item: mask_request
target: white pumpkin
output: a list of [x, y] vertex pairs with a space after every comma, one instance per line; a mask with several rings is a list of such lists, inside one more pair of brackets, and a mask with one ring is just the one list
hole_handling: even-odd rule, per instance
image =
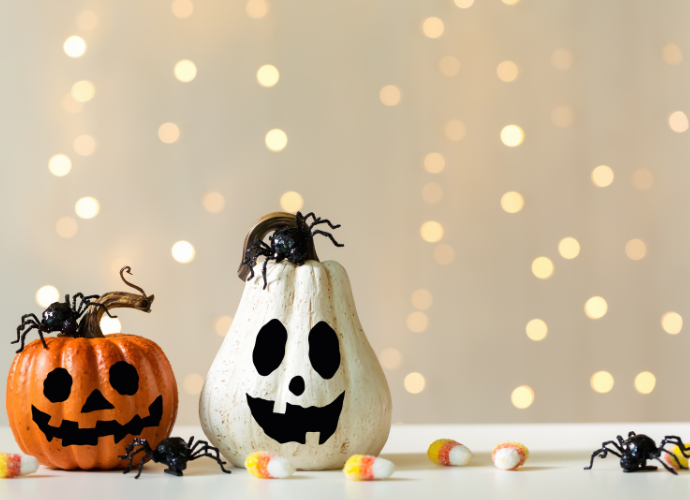
[[260, 264], [256, 266], [254, 280], [248, 281], [232, 325], [207, 375], [200, 399], [201, 424], [207, 437], [233, 465], [243, 468], [246, 456], [258, 450], [280, 453], [299, 469], [314, 470], [342, 468], [348, 457], [354, 454], [378, 455], [387, 440], [391, 424], [391, 396], [385, 376], [360, 324], [346, 271], [338, 262], [309, 260], [300, 266], [287, 261], [268, 264], [267, 287], [264, 291]]

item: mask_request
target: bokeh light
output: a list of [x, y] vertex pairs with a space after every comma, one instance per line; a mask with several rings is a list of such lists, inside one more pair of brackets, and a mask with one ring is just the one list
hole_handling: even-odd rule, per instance
[[78, 229], [78, 225], [76, 221], [71, 217], [62, 217], [57, 221], [56, 226], [56, 231], [60, 237], [65, 238], [69, 238], [73, 237], [76, 233]]
[[680, 111], [676, 111], [671, 114], [669, 118], [669, 125], [671, 129], [675, 132], [680, 133], [685, 132], [688, 128], [689, 124], [688, 119], [684, 112]]
[[76, 82], [71, 89], [71, 94], [74, 100], [82, 103], [90, 101], [94, 97], [95, 93], [95, 86], [90, 82], [86, 80]]
[[636, 188], [641, 191], [645, 191], [651, 189], [654, 183], [654, 178], [653, 173], [649, 170], [645, 168], [638, 168], [633, 174], [633, 183]]
[[509, 125], [502, 128], [500, 136], [502, 141], [506, 146], [513, 147], [519, 146], [523, 142], [524, 138], [524, 133], [520, 126], [514, 125]]
[[430, 173], [439, 173], [444, 170], [445, 165], [445, 161], [444, 157], [440, 154], [434, 152], [427, 155], [424, 160], [424, 166], [426, 170]]
[[441, 224], [435, 221], [426, 221], [421, 227], [420, 232], [423, 239], [428, 242], [436, 242], [440, 240], [443, 236], [444, 230]]
[[422, 192], [422, 197], [424, 201], [430, 204], [435, 204], [440, 202], [443, 198], [443, 189], [439, 184], [435, 183], [428, 183], [423, 187]]
[[677, 45], [672, 43], [669, 43], [664, 46], [662, 50], [662, 54], [664, 61], [670, 65], [677, 65], [681, 63], [683, 59], [683, 55], [681, 49]]
[[50, 285], [47, 285], [40, 288], [37, 292], [35, 297], [37, 302], [40, 307], [46, 308], [50, 306], [51, 304], [60, 300], [59, 292], [55, 287]]
[[84, 105], [82, 102], [75, 100], [71, 94], [66, 94], [62, 100], [62, 105], [65, 110], [70, 113], [74, 114], [79, 113], [83, 109]]
[[552, 110], [551, 117], [552, 123], [556, 126], [560, 128], [565, 128], [571, 125], [573, 120], [573, 115], [571, 109], [565, 106], [558, 106]]
[[174, 0], [171, 5], [171, 9], [174, 16], [180, 19], [185, 19], [191, 16], [193, 12], [194, 8], [193, 3], [189, 0]]
[[423, 31], [426, 36], [430, 38], [438, 38], [443, 34], [444, 30], [444, 24], [442, 20], [436, 17], [428, 17], [423, 23]]
[[466, 133], [466, 127], [464, 123], [459, 120], [450, 120], [446, 125], [444, 131], [445, 135], [449, 140], [454, 141], [460, 141], [465, 137]]
[[248, 16], [252, 18], [257, 19], [263, 18], [267, 14], [269, 9], [266, 0], [248, 0], [245, 6], [245, 10]]
[[211, 213], [218, 213], [222, 211], [225, 205], [225, 200], [221, 193], [215, 192], [210, 192], [205, 194], [203, 198], [203, 205], [206, 210]]
[[434, 258], [437, 263], [444, 266], [452, 263], [455, 257], [455, 253], [453, 249], [450, 245], [446, 244], [440, 244], [435, 247], [434, 252]]
[[516, 213], [523, 209], [524, 203], [524, 199], [520, 193], [513, 191], [504, 194], [501, 198], [500, 204], [504, 211], [511, 213]]
[[460, 70], [460, 62], [456, 57], [452, 56], [445, 56], [440, 60], [439, 65], [439, 70], [441, 74], [447, 77], [451, 77], [457, 75]]
[[107, 335], [112, 334], [121, 333], [122, 331], [121, 322], [116, 318], [111, 318], [104, 314], [101, 319], [99, 324], [103, 334]]
[[272, 129], [266, 134], [265, 139], [265, 143], [269, 150], [275, 152], [281, 151], [286, 147], [288, 140], [286, 133], [280, 129]]
[[76, 21], [77, 26], [81, 29], [85, 31], [91, 31], [95, 29], [98, 25], [99, 19], [97, 15], [94, 11], [90, 10], [84, 10], [77, 16]]
[[92, 154], [95, 150], [96, 146], [95, 140], [91, 136], [87, 135], [81, 135], [76, 137], [73, 143], [74, 150], [78, 155], [83, 156], [88, 156]]
[[57, 177], [61, 177], [66, 175], [70, 172], [72, 164], [70, 159], [66, 155], [62, 154], [58, 154], [51, 157], [48, 164], [50, 172]]
[[613, 182], [614, 178], [614, 172], [609, 166], [605, 165], [600, 165], [593, 169], [591, 175], [591, 179], [594, 184], [598, 187], [607, 187]]
[[225, 337], [227, 334], [233, 322], [233, 318], [229, 316], [222, 316], [216, 320], [214, 327], [216, 333], [220, 336]]
[[607, 393], [611, 391], [614, 385], [614, 378], [609, 372], [605, 371], [600, 371], [593, 374], [590, 381], [591, 386], [593, 390], [599, 393]]
[[402, 360], [402, 356], [399, 350], [392, 348], [386, 348], [381, 351], [379, 356], [379, 360], [381, 364], [384, 368], [391, 369], [396, 369], [401, 366]]
[[533, 319], [528, 322], [526, 326], [526, 333], [529, 339], [536, 341], [541, 341], [547, 336], [548, 330], [546, 323], [540, 319]]
[[189, 82], [195, 79], [197, 73], [197, 69], [194, 63], [190, 60], [185, 59], [177, 62], [174, 67], [174, 74], [177, 79], [182, 82]]
[[195, 373], [193, 373], [188, 375], [184, 378], [183, 385], [184, 390], [187, 394], [192, 395], [197, 395], [201, 393], [203, 387], [204, 381], [204, 377]]
[[654, 389], [656, 384], [656, 378], [651, 372], [645, 371], [640, 373], [635, 377], [634, 384], [636, 390], [641, 394], [647, 394], [651, 393]]
[[532, 264], [532, 271], [535, 276], [540, 279], [546, 279], [550, 278], [553, 274], [554, 270], [554, 266], [551, 260], [546, 257], [542, 256], [535, 259]]
[[502, 61], [497, 67], [497, 75], [500, 80], [504, 82], [512, 82], [517, 78], [518, 74], [518, 67], [514, 62], [510, 61]]
[[425, 387], [426, 383], [425, 378], [421, 374], [416, 372], [412, 372], [407, 375], [404, 380], [404, 386], [407, 391], [412, 394], [417, 394], [423, 391]]
[[169, 144], [176, 142], [179, 138], [180, 134], [180, 130], [176, 124], [168, 122], [161, 125], [158, 130], [158, 136], [160, 140], [164, 143]]
[[668, 333], [674, 335], [679, 333], [682, 329], [683, 322], [682, 317], [680, 314], [671, 311], [664, 314], [661, 320], [662, 328]]
[[514, 5], [518, 3], [520, 1], [518, 0], [502, 0], [504, 4], [509, 5]]
[[460, 8], [461, 8], [465, 9], [470, 7], [474, 4], [474, 0], [454, 0], [455, 4]]
[[571, 237], [566, 237], [559, 242], [558, 249], [561, 256], [566, 259], [573, 259], [579, 255], [580, 251], [580, 244], [575, 238]]
[[416, 311], [409, 314], [407, 318], [407, 325], [409, 330], [416, 333], [420, 333], [427, 329], [428, 323], [428, 319], [426, 314], [420, 311]]
[[171, 252], [174, 259], [178, 262], [182, 263], [186, 263], [190, 262], [194, 259], [195, 255], [195, 250], [192, 244], [186, 241], [182, 240], [175, 243], [172, 247]]
[[421, 310], [425, 310], [432, 306], [433, 299], [432, 295], [428, 290], [424, 289], [419, 289], [412, 293], [411, 299], [412, 305], [417, 309]]
[[85, 197], [78, 200], [75, 205], [75, 211], [77, 215], [81, 218], [86, 219], [90, 219], [94, 217], [99, 213], [100, 207], [99, 203], [95, 198], [91, 197]]
[[518, 387], [514, 389], [511, 395], [511, 401], [514, 406], [519, 409], [525, 409], [529, 407], [533, 403], [534, 399], [534, 391], [528, 386], [524, 385]]
[[275, 66], [268, 64], [260, 67], [257, 73], [257, 79], [258, 83], [264, 87], [271, 87], [275, 85], [279, 80], [279, 72]]
[[587, 300], [584, 307], [585, 313], [589, 318], [594, 319], [598, 319], [604, 316], [607, 312], [608, 307], [607, 303], [604, 298], [598, 296], [594, 296]]
[[295, 212], [299, 211], [303, 207], [304, 203], [303, 197], [298, 193], [294, 191], [288, 191], [281, 196], [280, 200], [280, 204], [283, 209], [287, 212]]
[[646, 254], [646, 245], [642, 240], [638, 239], [632, 239], [626, 244], [625, 248], [625, 252], [628, 257], [632, 260], [641, 260]]
[[570, 51], [566, 49], [558, 49], [553, 51], [550, 58], [550, 61], [553, 68], [560, 71], [564, 71], [568, 69], [572, 66], [573, 61], [573, 57]]
[[71, 57], [76, 58], [81, 57], [85, 53], [86, 49], [86, 43], [81, 37], [77, 36], [70, 36], [64, 43], [63, 47], [66, 54]]
[[379, 96], [382, 103], [387, 106], [393, 106], [398, 104], [401, 98], [401, 93], [397, 86], [391, 85], [385, 85], [381, 90]]

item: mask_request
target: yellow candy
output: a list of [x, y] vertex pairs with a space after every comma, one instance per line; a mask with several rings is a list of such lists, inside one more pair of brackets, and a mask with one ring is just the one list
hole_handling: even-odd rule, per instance
[[467, 447], [462, 444], [450, 439], [440, 439], [433, 442], [430, 446], [427, 453], [430, 460], [437, 465], [448, 466], [463, 466], [468, 464], [473, 457], [472, 453]]
[[492, 460], [498, 468], [506, 470], [514, 470], [523, 465], [529, 456], [529, 450], [523, 445], [516, 442], [506, 442], [498, 445], [492, 450]]
[[0, 453], [0, 478], [13, 478], [32, 473], [38, 469], [39, 464], [36, 458], [32, 456], [9, 453]]
[[295, 470], [294, 466], [285, 458], [280, 455], [274, 453], [259, 451], [251, 454], [246, 458], [245, 465], [248, 471], [256, 477], [270, 479], [276, 478], [277, 479], [286, 478], [293, 474]]
[[[689, 465], [689, 459], [682, 454], [679, 446], [675, 446], [670, 452], [676, 457], [682, 466], [687, 468]], [[678, 462], [670, 455], [666, 453], [662, 453], [662, 458], [665, 462], [675, 470], [679, 470]], [[685, 448], [690, 447], [690, 444], [684, 443]], [[685, 451], [686, 454], [690, 455], [690, 451]]]
[[365, 455], [353, 455], [347, 461], [344, 467], [343, 472], [348, 479], [355, 481], [368, 481], [388, 478], [394, 472], [394, 464], [386, 459]]

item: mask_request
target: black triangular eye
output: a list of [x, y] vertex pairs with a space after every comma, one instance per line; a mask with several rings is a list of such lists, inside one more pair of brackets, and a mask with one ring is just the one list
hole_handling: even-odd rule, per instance
[[313, 368], [323, 379], [329, 379], [333, 377], [339, 368], [340, 362], [339, 340], [335, 331], [325, 322], [321, 321], [312, 328], [309, 334], [309, 358]]
[[64, 402], [69, 398], [73, 381], [72, 377], [66, 369], [62, 368], [56, 368], [48, 374], [44, 382], [44, 395], [51, 403]]
[[262, 376], [267, 376], [280, 366], [285, 354], [285, 347], [287, 340], [287, 331], [283, 324], [277, 319], [273, 319], [261, 328], [257, 336], [253, 353], [253, 362], [258, 372]]
[[112, 365], [109, 371], [109, 378], [111, 386], [121, 395], [134, 395], [138, 391], [139, 385], [139, 376], [136, 368], [132, 365], [124, 361], [118, 361]]

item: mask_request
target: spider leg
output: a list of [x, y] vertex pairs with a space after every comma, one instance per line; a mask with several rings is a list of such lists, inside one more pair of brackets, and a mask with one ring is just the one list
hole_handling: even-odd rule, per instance
[[251, 272], [246, 281], [251, 281], [255, 275], [254, 271], [254, 267], [256, 264], [256, 262], [260, 256], [266, 256], [270, 255], [271, 251], [271, 247], [262, 240], [256, 239], [253, 242], [251, 247], [247, 250], [245, 254], [246, 258], [241, 265], [245, 265], [249, 264]]
[[132, 463], [134, 458], [138, 453], [145, 452], [145, 447], [144, 449], [143, 447], [138, 450], [132, 452], [132, 450], [128, 448], [128, 452], [124, 455], [118, 456], [119, 459], [128, 459], [129, 461], [128, 465], [124, 471], [123, 470], [123, 474], [126, 474], [130, 472], [132, 468]]
[[276, 260], [271, 256], [266, 256], [265, 261], [264, 259], [262, 274], [263, 274], [264, 284], [263, 289], [265, 290], [267, 286], [267, 279], [266, 275], [267, 269], [267, 265], [269, 260]]
[[[664, 461], [657, 457], [656, 456], [656, 460], [658, 460], [663, 466], [666, 470], [674, 474], [675, 476], [678, 473], [665, 463]], [[676, 459], [677, 461], [677, 458]]]
[[231, 473], [231, 470], [227, 470], [222, 466], [227, 463], [220, 459], [219, 453], [217, 449], [212, 447], [208, 447], [208, 449], [216, 453], [214, 454], [208, 453], [205, 449], [203, 454], [199, 454], [189, 459], [193, 460], [204, 457], [208, 457], [213, 459], [219, 464], [222, 471], [226, 473]]
[[84, 296], [81, 292], [80, 294], [75, 295], [75, 299], [77, 296], [81, 296], [81, 301], [79, 307], [77, 308], [73, 306], [72, 309], [77, 312], [79, 316], [86, 310], [91, 303], [91, 299], [97, 299], [101, 296], [97, 295]]
[[609, 452], [620, 458], [622, 456], [619, 453], [606, 447], [606, 445], [611, 444], [618, 447], [616, 443], [612, 441], [602, 443], [602, 448], [596, 450], [592, 453], [589, 466], [584, 468], [586, 470], [591, 470], [593, 466], [593, 461], [598, 454], [599, 458], [605, 459]]
[[192, 448], [192, 444], [194, 441], [194, 436], [191, 436], [187, 444], [187, 447]]
[[676, 462], [680, 469], [688, 470], [688, 467], [683, 466], [680, 462], [677, 456], [673, 453], [661, 447], [658, 450], [659, 455], [660, 455], [662, 451], [671, 456]]
[[39, 322], [35, 314], [30, 313], [22, 316], [22, 322], [17, 328], [17, 340], [10, 342], [13, 344], [20, 342], [20, 332], [28, 325], [35, 325], [37, 328], [40, 324], [40, 320]]
[[320, 220], [315, 216], [314, 212], [311, 212], [307, 214], [302, 218], [305, 225], [307, 224], [307, 219], [311, 217], [312, 217], [314, 221]]
[[216, 449], [212, 447], [211, 447], [208, 442], [203, 440], [199, 440], [195, 445], [195, 447], [199, 445], [203, 446], [202, 447], [201, 449], [195, 451], [191, 456], [203, 454], [204, 453], [210, 449]]
[[[37, 329], [39, 332], [39, 334], [45, 348], [47, 348], [47, 346], [42, 336], [41, 331], [39, 326], [34, 324], [30, 324], [29, 328], [26, 329], [21, 335], [21, 341], [20, 348], [15, 352], [18, 353], [22, 352], [25, 346], [25, 340], [28, 333], [33, 329]], [[15, 341], [11, 343], [17, 343], [17, 341]]]
[[309, 227], [310, 232], [311, 230], [314, 226], [315, 226], [319, 224], [327, 223], [331, 229], [336, 229], [342, 226], [340, 224], [334, 225], [327, 219], [316, 219]]
[[154, 452], [150, 451], [145, 454], [140, 463], [138, 473], [135, 477], [135, 480], [139, 478], [143, 470], [144, 463], [145, 463], [147, 459], [152, 458]]
[[315, 230], [311, 233], [312, 237], [318, 234], [320, 234], [329, 237], [336, 247], [344, 247], [344, 244], [339, 244], [330, 233], [323, 231], [319, 230]]
[[628, 438], [630, 438], [636, 436], [636, 433], [634, 431], [630, 431], [628, 434]]
[[[78, 299], [78, 298], [82, 298], [84, 297], [83, 293], [79, 292], [73, 296], [72, 309], [73, 311], [77, 311], [76, 303]], [[69, 305], [69, 295], [66, 295], [66, 301]]]
[[677, 445], [685, 458], [690, 458], [690, 456], [684, 452], [690, 451], [690, 447], [685, 445], [682, 440], [679, 436], [665, 436], [660, 444], [660, 448], [662, 448], [668, 443]]
[[[108, 309], [104, 304], [96, 302], [92, 302], [84, 300], [84, 302], [82, 302], [87, 304], [87, 306], [92, 306], [99, 307], [103, 308], [106, 314], [111, 318], [117, 318], [117, 316], [115, 316], [111, 315]], [[76, 317], [81, 317], [87, 309], [85, 309]]]

